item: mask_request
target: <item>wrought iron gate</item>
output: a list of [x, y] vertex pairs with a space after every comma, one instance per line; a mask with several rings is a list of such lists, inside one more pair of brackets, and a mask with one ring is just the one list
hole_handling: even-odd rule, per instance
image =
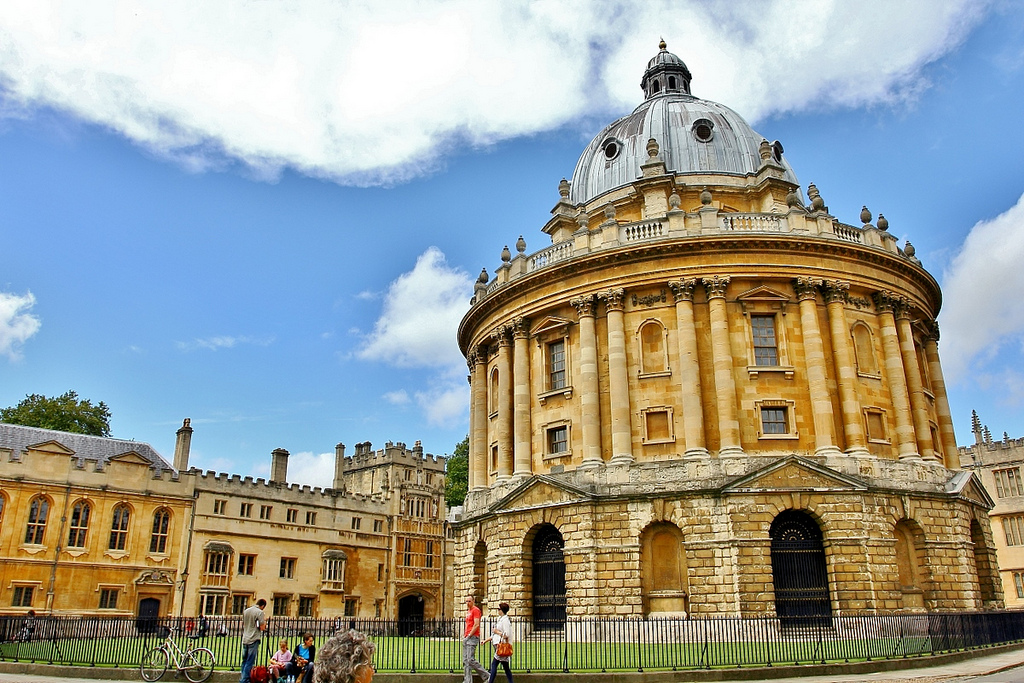
[[788, 510], [779, 514], [773, 522], [770, 530], [772, 570], [775, 590], [776, 613], [784, 625], [794, 627], [804, 626], [831, 625], [831, 603], [829, 594], [826, 561], [821, 531], [815, 521], [803, 512]]
[[563, 550], [564, 544], [562, 536], [554, 526], [548, 525], [538, 531], [533, 544], [533, 612], [535, 630], [561, 629], [566, 621], [566, 602], [565, 567]]

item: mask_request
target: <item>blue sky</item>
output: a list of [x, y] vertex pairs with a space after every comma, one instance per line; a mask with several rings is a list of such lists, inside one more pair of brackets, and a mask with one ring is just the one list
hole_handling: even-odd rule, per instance
[[502, 247], [523, 234], [531, 253], [549, 242], [540, 229], [584, 146], [603, 126], [641, 102], [639, 79], [661, 36], [694, 72], [693, 93], [732, 106], [769, 139], [779, 139], [803, 186], [814, 181], [834, 216], [855, 225], [862, 205], [887, 216], [892, 234], [910, 241], [944, 290], [940, 346], [959, 443], [970, 443], [970, 411], [974, 408], [996, 436], [1024, 437], [1024, 202], [1024, 4], [1004, 2], [600, 2], [345, 4], [331, 2], [180, 4], [9, 2], [0, 9], [0, 403], [11, 406], [29, 393], [59, 394], [69, 389], [111, 406], [113, 435], [149, 442], [170, 459], [181, 418], [192, 418], [194, 466], [265, 476], [274, 447], [292, 451], [291, 479], [328, 484], [334, 443], [422, 441], [427, 452], [448, 454], [467, 431], [468, 387], [454, 335], [481, 266], [493, 273]]

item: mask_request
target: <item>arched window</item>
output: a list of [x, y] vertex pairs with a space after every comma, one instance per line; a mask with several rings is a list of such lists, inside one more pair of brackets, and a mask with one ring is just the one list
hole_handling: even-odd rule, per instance
[[130, 510], [127, 505], [121, 504], [114, 508], [110, 536], [109, 549], [114, 550], [124, 550], [127, 544], [128, 530], [130, 515]]
[[165, 508], [160, 508], [155, 512], [149, 553], [162, 554], [167, 553], [167, 541], [169, 533], [170, 512]]
[[666, 372], [667, 366], [665, 348], [665, 335], [662, 325], [657, 321], [652, 320], [644, 323], [640, 328], [639, 332], [641, 363], [641, 373], [645, 374]]
[[676, 525], [665, 522], [658, 522], [645, 529], [641, 536], [643, 601], [645, 614], [678, 615], [683, 616], [689, 612], [688, 591], [688, 573], [686, 559], [682, 543], [682, 533]]
[[668, 81], [668, 87], [673, 90], [677, 88], [676, 79], [674, 76], [669, 76]]
[[29, 507], [29, 515], [26, 527], [25, 544], [43, 544], [49, 506], [49, 502], [44, 496], [37, 496], [31, 500]]
[[782, 512], [774, 519], [770, 528], [772, 575], [774, 587], [776, 612], [785, 628], [823, 625], [831, 625], [831, 602], [829, 593], [827, 566], [822, 533], [816, 521], [804, 512], [790, 509]]
[[652, 93], [656, 93], [660, 92], [660, 85], [659, 81], [655, 80], [652, 85]]
[[85, 501], [78, 501], [73, 505], [69, 522], [68, 547], [82, 548], [86, 546], [86, 541], [91, 509], [90, 505]]
[[499, 407], [499, 373], [497, 369], [491, 371], [490, 380], [489, 405], [489, 413], [493, 414], [497, 412]]
[[852, 331], [854, 342], [858, 372], [864, 374], [878, 374], [878, 364], [874, 349], [874, 345], [872, 335], [867, 325], [863, 323], [858, 323], [853, 326]]

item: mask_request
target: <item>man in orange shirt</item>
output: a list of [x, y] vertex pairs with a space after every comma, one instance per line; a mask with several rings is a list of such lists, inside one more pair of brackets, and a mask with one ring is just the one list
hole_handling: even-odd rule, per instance
[[463, 637], [464, 683], [473, 683], [473, 670], [477, 671], [485, 683], [489, 682], [489, 672], [475, 659], [475, 651], [480, 642], [480, 631], [481, 611], [475, 604], [474, 597], [470, 595], [466, 597], [467, 612]]

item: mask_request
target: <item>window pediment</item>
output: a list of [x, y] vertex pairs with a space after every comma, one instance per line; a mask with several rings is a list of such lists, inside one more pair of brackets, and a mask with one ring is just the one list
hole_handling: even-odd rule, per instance
[[737, 296], [736, 300], [743, 306], [744, 310], [780, 310], [792, 300], [791, 297], [779, 291], [764, 285], [762, 285], [746, 291]]
[[539, 336], [556, 332], [563, 334], [567, 332], [568, 328], [574, 324], [572, 320], [555, 316], [547, 316], [539, 321], [530, 331], [531, 336]]
[[31, 445], [27, 448], [30, 450], [61, 455], [74, 455], [75, 451], [55, 440], [51, 440], [37, 444]]

